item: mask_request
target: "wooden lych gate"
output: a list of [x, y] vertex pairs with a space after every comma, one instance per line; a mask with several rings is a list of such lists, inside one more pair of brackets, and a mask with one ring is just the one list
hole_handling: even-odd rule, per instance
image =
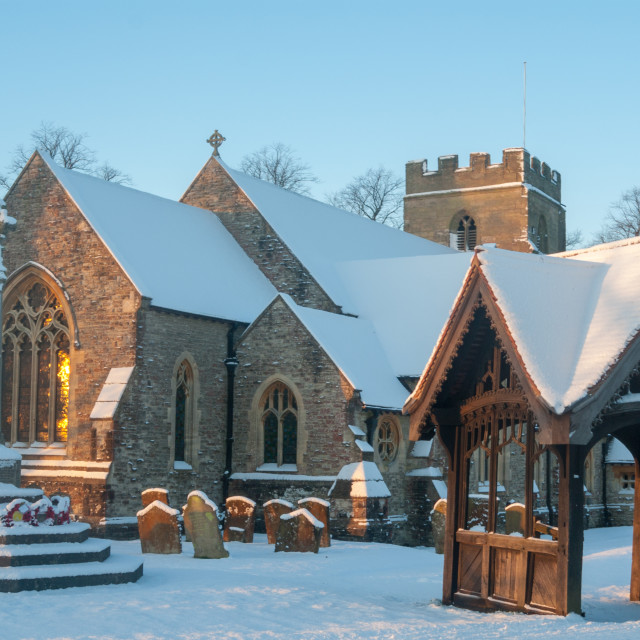
[[[564, 614], [581, 611], [581, 594], [584, 518], [584, 461], [591, 447], [606, 434], [614, 435], [631, 451], [635, 460], [636, 478], [640, 479], [640, 402], [612, 403], [640, 360], [640, 341], [632, 344], [597, 389], [592, 389], [586, 401], [559, 415], [543, 402], [527, 371], [485, 279], [472, 267], [442, 337], [405, 410], [411, 417], [411, 440], [439, 437], [448, 455], [448, 491], [444, 553], [443, 602], [474, 609]], [[640, 482], [636, 481], [630, 599], [640, 601]], [[521, 504], [519, 527], [508, 526], [506, 507], [512, 503]]]

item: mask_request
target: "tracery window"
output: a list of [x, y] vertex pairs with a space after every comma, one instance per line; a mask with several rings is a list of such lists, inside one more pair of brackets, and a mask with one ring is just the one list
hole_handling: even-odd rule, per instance
[[194, 417], [193, 407], [194, 387], [194, 380], [193, 371], [188, 361], [184, 360], [178, 367], [175, 383], [175, 415], [174, 438], [174, 462], [192, 462], [193, 423]]
[[387, 463], [392, 462], [397, 456], [399, 445], [399, 430], [394, 420], [388, 416], [384, 416], [379, 422], [376, 434], [375, 442], [378, 455], [381, 461]]
[[5, 441], [29, 443], [36, 441], [46, 443], [55, 441], [63, 442], [67, 441], [68, 427], [70, 365], [70, 343], [68, 322], [59, 300], [45, 282], [29, 280], [17, 293], [12, 295], [4, 312], [2, 341], [3, 347], [2, 364], [2, 430]]
[[261, 401], [262, 414], [261, 421], [263, 432], [263, 463], [268, 464], [275, 464], [279, 466], [286, 464], [297, 464], [297, 447], [298, 405], [294, 394], [283, 382], [276, 382], [267, 389]]
[[477, 231], [475, 221], [470, 216], [466, 215], [459, 220], [456, 233], [456, 248], [460, 251], [470, 251], [474, 249], [476, 245]]

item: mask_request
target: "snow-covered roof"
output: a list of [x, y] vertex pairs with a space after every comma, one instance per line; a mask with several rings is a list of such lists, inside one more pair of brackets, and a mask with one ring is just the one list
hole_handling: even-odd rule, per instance
[[39, 152], [43, 159], [141, 294], [150, 298], [153, 305], [174, 310], [220, 318], [251, 322], [275, 295], [275, 290], [253, 262], [247, 256], [216, 216], [208, 211], [159, 197], [58, 166], [46, 152]]
[[354, 388], [361, 391], [361, 399], [365, 405], [387, 408], [401, 408], [407, 396], [407, 392], [394, 373], [386, 354], [371, 323], [365, 319], [331, 313], [299, 306], [286, 294], [280, 294], [281, 297], [342, 372]]
[[288, 247], [297, 257], [337, 305], [342, 306], [345, 313], [357, 313], [353, 306], [350, 294], [338, 272], [338, 265], [347, 261], [448, 254], [455, 253], [452, 249], [369, 220], [313, 199], [294, 193], [230, 168], [220, 160], [220, 164], [247, 196]]
[[640, 306], [637, 298], [640, 279], [640, 238], [595, 247], [591, 249], [558, 256], [522, 254], [491, 248], [478, 252], [481, 268], [495, 296], [529, 374], [546, 402], [559, 414], [582, 398], [605, 374], [640, 328]]
[[634, 464], [634, 457], [627, 447], [614, 437], [610, 443], [606, 455], [605, 462], [609, 464]]

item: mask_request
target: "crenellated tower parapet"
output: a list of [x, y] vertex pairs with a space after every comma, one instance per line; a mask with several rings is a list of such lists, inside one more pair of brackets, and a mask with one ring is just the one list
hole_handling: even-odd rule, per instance
[[437, 170], [430, 170], [426, 159], [406, 163], [405, 231], [463, 250], [471, 249], [476, 244], [494, 242], [503, 248], [528, 252], [538, 250], [547, 253], [565, 250], [565, 212], [561, 200], [561, 175], [522, 147], [503, 149], [502, 162], [492, 164], [490, 153], [470, 153], [469, 166], [460, 167], [457, 155], [439, 156]]

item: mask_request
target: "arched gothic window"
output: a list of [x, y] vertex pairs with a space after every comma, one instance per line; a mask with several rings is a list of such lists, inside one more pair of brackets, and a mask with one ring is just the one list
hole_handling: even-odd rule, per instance
[[68, 425], [70, 363], [70, 343], [68, 322], [59, 300], [49, 287], [42, 281], [30, 279], [24, 286], [10, 296], [3, 316], [2, 393], [2, 430], [5, 441], [29, 443], [36, 441], [46, 443], [55, 441], [63, 442], [67, 441]]
[[456, 235], [456, 248], [461, 251], [468, 251], [473, 250], [476, 245], [477, 232], [474, 220], [470, 216], [466, 215], [459, 220]]
[[175, 383], [175, 419], [174, 442], [174, 462], [183, 462], [192, 463], [193, 427], [194, 417], [193, 412], [194, 378], [192, 369], [188, 361], [184, 360], [178, 367]]
[[263, 463], [268, 464], [276, 464], [280, 466], [286, 464], [297, 464], [297, 445], [298, 407], [296, 399], [292, 391], [283, 382], [276, 382], [268, 388], [263, 397], [260, 405], [262, 410], [261, 421], [263, 432]]

